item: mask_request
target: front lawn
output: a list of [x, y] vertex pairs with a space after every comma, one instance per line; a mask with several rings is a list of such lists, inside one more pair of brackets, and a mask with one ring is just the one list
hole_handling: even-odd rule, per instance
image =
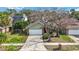
[[45, 45], [45, 47], [46, 47], [48, 51], [79, 51], [79, 45], [62, 45], [61, 49], [60, 50], [56, 50], [58, 49], [58, 45]]
[[[14, 43], [22, 43], [26, 42], [28, 36], [27, 35], [19, 34], [15, 34], [5, 33], [7, 34], [3, 33], [0, 33], [0, 44], [5, 43], [9, 43], [7, 44]], [[12, 46], [0, 46], [0, 51], [19, 51], [17, 50], [21, 49], [22, 46], [14, 46], [10, 45]]]
[[67, 35], [60, 35], [60, 38], [68, 42], [75, 42]]
[[27, 37], [28, 36], [23, 35], [15, 34], [11, 35], [8, 35], [10, 36], [6, 39], [5, 43], [24, 43], [26, 41]]
[[67, 35], [60, 35], [60, 37], [51, 37], [51, 41], [50, 42], [58, 43], [56, 42], [60, 43], [58, 42], [63, 43], [69, 43], [76, 42], [74, 41]]
[[28, 36], [24, 35], [14, 34], [6, 34], [7, 38], [5, 39], [0, 39], [3, 40], [1, 43], [24, 43], [26, 40]]

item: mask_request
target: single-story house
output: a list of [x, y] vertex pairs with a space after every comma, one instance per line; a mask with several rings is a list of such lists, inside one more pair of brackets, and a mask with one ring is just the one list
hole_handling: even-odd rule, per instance
[[33, 23], [32, 23], [25, 28], [29, 30], [27, 31], [29, 35], [42, 35], [43, 34], [43, 30], [44, 24], [38, 20], [39, 21], [37, 21]]
[[10, 18], [12, 21], [12, 23], [16, 23], [18, 21], [22, 20], [27, 21], [28, 20], [26, 15], [25, 14], [21, 14], [15, 13], [17, 14], [11, 14]]
[[[71, 35], [79, 35], [79, 21], [72, 18], [68, 19], [66, 17], [65, 21], [62, 21], [62, 25], [66, 28], [66, 34]], [[29, 30], [27, 31], [29, 35], [42, 35], [44, 32], [44, 24], [38, 20], [37, 21], [32, 23], [25, 28]]]
[[79, 35], [79, 20], [77, 20], [73, 18], [65, 18], [61, 20], [62, 22], [61, 21], [62, 25], [63, 26], [66, 28], [66, 34], [71, 35]]
[[67, 34], [70, 35], [79, 35], [79, 26], [68, 26], [67, 29]]

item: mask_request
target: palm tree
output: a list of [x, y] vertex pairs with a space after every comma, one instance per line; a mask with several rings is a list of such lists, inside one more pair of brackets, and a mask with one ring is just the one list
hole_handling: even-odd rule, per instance
[[11, 23], [10, 21], [11, 21], [9, 18], [9, 17], [8, 13], [4, 13], [4, 11], [1, 15], [0, 19], [0, 23], [5, 29], [5, 34], [8, 26], [9, 27]]

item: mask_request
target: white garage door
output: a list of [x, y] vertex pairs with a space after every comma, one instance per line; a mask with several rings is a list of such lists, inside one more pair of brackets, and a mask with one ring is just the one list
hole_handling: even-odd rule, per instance
[[68, 33], [70, 35], [79, 35], [79, 28], [78, 30], [74, 29], [76, 30], [69, 30]]
[[42, 29], [29, 29], [29, 35], [41, 35], [42, 33]]

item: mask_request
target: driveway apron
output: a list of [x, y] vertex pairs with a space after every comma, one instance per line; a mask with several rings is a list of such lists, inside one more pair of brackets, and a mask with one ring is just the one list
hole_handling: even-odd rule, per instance
[[23, 47], [22, 47], [20, 51], [46, 51], [47, 50], [44, 46], [43, 40], [42, 39], [42, 35], [31, 35], [27, 38], [26, 42]]

